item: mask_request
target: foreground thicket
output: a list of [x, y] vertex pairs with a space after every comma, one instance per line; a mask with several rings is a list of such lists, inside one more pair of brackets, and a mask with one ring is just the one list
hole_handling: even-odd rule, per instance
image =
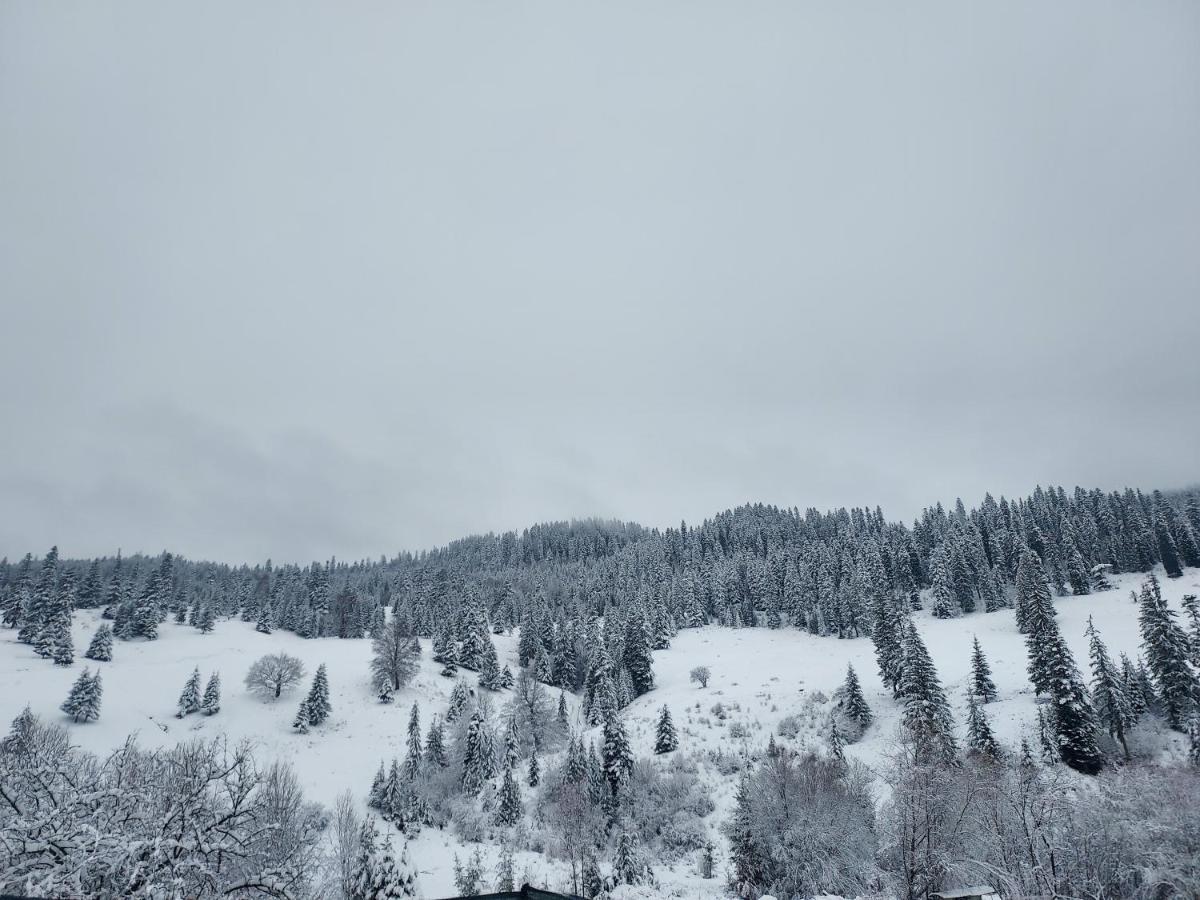
[[231, 745], [223, 741], [185, 743], [168, 750], [144, 750], [130, 740], [104, 760], [72, 746], [63, 727], [44, 724], [27, 710], [14, 721], [10, 734], [0, 742], [0, 892], [47, 897], [251, 897], [299, 898], [309, 894], [309, 880], [318, 869], [318, 840], [325, 821], [320, 806], [306, 802], [292, 770], [285, 765], [258, 766], [247, 744]]

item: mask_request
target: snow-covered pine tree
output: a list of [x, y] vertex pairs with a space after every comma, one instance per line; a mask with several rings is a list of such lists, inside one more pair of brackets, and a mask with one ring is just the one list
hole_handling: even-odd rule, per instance
[[1136, 722], [1129, 699], [1126, 693], [1124, 679], [1114, 664], [1096, 630], [1091, 616], [1089, 616], [1086, 633], [1089, 638], [1089, 653], [1092, 676], [1091, 691], [1099, 725], [1120, 744], [1126, 760], [1131, 759], [1126, 736]]
[[425, 742], [424, 757], [427, 764], [441, 768], [446, 768], [448, 764], [444, 740], [444, 731], [442, 722], [440, 718], [435, 717], [431, 722]]
[[271, 598], [267, 597], [263, 603], [257, 621], [255, 631], [268, 635], [272, 633], [274, 621], [273, 609]]
[[843, 685], [842, 694], [842, 703], [844, 712], [849, 719], [856, 723], [860, 730], [868, 728], [873, 720], [873, 715], [865, 699], [856, 673], [852, 665], [848, 665], [846, 678]]
[[640, 607], [636, 607], [626, 623], [623, 656], [624, 667], [629, 673], [632, 689], [632, 699], [642, 695], [653, 689], [654, 685], [651, 647], [644, 612]]
[[541, 777], [541, 768], [538, 756], [536, 751], [531, 755], [528, 769], [527, 782], [531, 788], [539, 785]]
[[632, 773], [634, 761], [626, 730], [618, 715], [614, 713], [605, 722], [603, 728], [603, 747], [602, 758], [603, 774], [613, 796], [617, 795]]
[[[1125, 653], [1120, 653], [1122, 685], [1128, 703], [1132, 720], [1135, 724], [1147, 710], [1153, 701], [1153, 687], [1148, 682], [1148, 677], [1145, 685], [1139, 675], [1139, 670]], [[1144, 693], [1143, 687], [1148, 687], [1151, 697]]]
[[176, 717], [181, 718], [200, 709], [201, 697], [200, 689], [201, 675], [197, 666], [188, 679], [178, 700]]
[[97, 629], [93, 636], [85, 655], [86, 658], [98, 661], [111, 661], [112, 657], [113, 634], [111, 626], [103, 622]]
[[563, 733], [569, 731], [569, 718], [567, 705], [564, 691], [560, 691], [556, 714], [557, 721]]
[[635, 885], [640, 884], [647, 880], [647, 867], [642, 858], [635, 835], [629, 831], [622, 831], [618, 839], [613, 858], [613, 878], [619, 884], [626, 884]]
[[387, 780], [384, 767], [384, 763], [381, 759], [378, 769], [368, 793], [367, 802], [368, 807], [376, 809], [382, 809], [385, 796], [385, 792]]
[[902, 643], [903, 627], [908, 618], [903, 598], [887, 597], [880, 591], [872, 600], [873, 617], [872, 640], [875, 646], [876, 658], [881, 678], [885, 686], [893, 690], [893, 696], [897, 695], [901, 676], [903, 652]]
[[200, 706], [200, 710], [206, 715], [210, 716], [216, 714], [220, 709], [220, 679], [219, 672], [214, 671], [207, 683]]
[[661, 754], [670, 753], [679, 747], [676, 731], [674, 727], [668, 706], [662, 705], [656, 727], [655, 754]]
[[1103, 759], [1097, 741], [1098, 726], [1094, 708], [1074, 659], [1053, 619], [1049, 619], [1049, 628], [1044, 633], [1047, 646], [1043, 655], [1046, 667], [1041, 674], [1051, 701], [1052, 723], [1061, 759], [1069, 766], [1086, 774], [1097, 774], [1103, 766]]
[[[845, 741], [837, 724], [836, 719], [831, 719], [830, 725], [829, 744], [830, 756], [841, 763], [845, 764]], [[776, 748], [774, 749], [768, 748], [768, 756], [777, 756], [780, 751]]]
[[293, 721], [292, 726], [299, 734], [309, 734], [310, 722], [309, 702], [307, 696], [300, 704], [298, 708], [297, 713]]
[[460, 786], [464, 794], [469, 797], [477, 796], [495, 771], [495, 760], [490, 736], [487, 732], [487, 725], [482, 711], [477, 707], [471, 717], [466, 734], [462, 776], [460, 780]]
[[1139, 597], [1139, 622], [1146, 662], [1153, 679], [1168, 723], [1171, 727], [1181, 731], [1185, 729], [1200, 692], [1200, 684], [1190, 662], [1191, 648], [1187, 635], [1175, 621], [1177, 614], [1166, 605], [1157, 579], [1152, 572], [1143, 585]]
[[504, 774], [497, 800], [497, 806], [494, 823], [501, 827], [509, 827], [519, 822], [523, 814], [523, 808], [519, 788], [514, 777], [512, 765], [510, 765], [505, 767]]
[[411, 784], [416, 781], [420, 773], [423, 754], [421, 736], [420, 715], [418, 703], [414, 702], [411, 709], [407, 729], [407, 752], [405, 757], [403, 774], [406, 781]]
[[923, 755], [931, 754], [945, 762], [952, 762], [957, 752], [957, 745], [954, 737], [951, 711], [930, 656], [913, 623], [909, 621], [904, 643], [904, 674], [901, 691], [904, 707], [902, 721], [913, 739], [918, 752]]
[[977, 636], [973, 637], [973, 645], [971, 665], [971, 692], [983, 705], [997, 700], [998, 692], [992, 676], [991, 668], [983, 652]]
[[1016, 574], [1016, 586], [1017, 592], [1015, 616], [1019, 632], [1028, 635], [1033, 626], [1032, 617], [1054, 616], [1055, 612], [1044, 567], [1038, 554], [1027, 546], [1021, 552]]
[[968, 708], [967, 729], [967, 747], [969, 753], [991, 759], [998, 759], [1000, 755], [1000, 750], [978, 696], [973, 690], [968, 690], [967, 695]]
[[308, 724], [314, 726], [322, 724], [328, 717], [332, 711], [332, 706], [330, 700], [328, 679], [326, 667], [323, 662], [318, 667], [307, 698]]
[[445, 718], [447, 722], [454, 722], [464, 711], [470, 698], [470, 692], [465, 682], [460, 680], [455, 683], [449, 698], [447, 712]]
[[77, 723], [98, 720], [102, 694], [102, 685], [99, 673], [93, 676], [86, 667], [74, 683], [66, 699], [60, 708]]
[[955, 598], [946, 553], [943, 547], [939, 546], [934, 550], [930, 560], [931, 580], [932, 614], [938, 618], [950, 618], [959, 614], [960, 608]]

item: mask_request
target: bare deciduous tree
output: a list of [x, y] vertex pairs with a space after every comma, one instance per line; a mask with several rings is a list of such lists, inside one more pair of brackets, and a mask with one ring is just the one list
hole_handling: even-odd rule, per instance
[[279, 698], [284, 690], [291, 688], [301, 681], [305, 673], [304, 665], [299, 659], [284, 653], [264, 655], [252, 665], [245, 678], [246, 687], [252, 692], [268, 698]]
[[692, 669], [690, 673], [690, 680], [697, 683], [706, 688], [711, 676], [711, 670], [706, 666], [699, 666]]

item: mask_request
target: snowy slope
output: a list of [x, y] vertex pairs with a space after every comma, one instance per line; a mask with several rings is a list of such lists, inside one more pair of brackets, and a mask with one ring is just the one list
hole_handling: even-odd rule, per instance
[[[99, 722], [69, 727], [79, 745], [101, 754], [135, 733], [146, 745], [167, 745], [182, 739], [226, 733], [233, 739], [253, 738], [261, 758], [283, 757], [293, 764], [310, 797], [328, 805], [346, 788], [363, 798], [380, 759], [402, 756], [409, 708], [415, 699], [421, 706], [423, 727], [445, 708], [452, 682], [439, 676], [426, 651], [420, 672], [390, 707], [378, 704], [368, 684], [369, 641], [303, 640], [290, 633], [258, 634], [251, 623], [224, 620], [211, 635], [166, 622], [157, 642], [115, 642], [113, 662], [97, 664], [81, 657], [100, 618], [97, 610], [75, 614], [74, 633], [79, 659], [65, 670], [40, 659], [10, 631], [0, 631], [0, 722], [12, 720], [26, 703], [47, 720], [66, 721], [57, 708], [84, 664], [102, 671], [105, 700]], [[877, 721], [848, 753], [876, 769], [884, 764], [900, 711], [878, 680], [871, 641], [820, 638], [792, 630], [705, 628], [680, 632], [670, 649], [655, 653], [656, 690], [636, 700], [625, 713], [636, 754], [651, 753], [656, 715], [665, 702], [671, 709], [685, 753], [734, 752], [761, 746], [777, 730], [784, 717], [795, 716], [799, 729], [791, 745], [821, 740], [822, 716], [829, 707], [811, 698], [832, 693], [842, 681], [848, 663], [854, 664]], [[973, 634], [978, 636], [992, 667], [1001, 698], [986, 708], [999, 740], [1014, 747], [1036, 716], [1022, 641], [1009, 610], [942, 621], [918, 612], [915, 617], [961, 725]], [[331, 721], [302, 737], [289, 727], [302, 691], [267, 704], [246, 693], [241, 681], [250, 663], [264, 653], [282, 650], [302, 658], [310, 676], [321, 662], [328, 666], [334, 710]], [[1137, 608], [1128, 594], [1141, 583], [1141, 575], [1115, 577], [1113, 590], [1091, 596], [1056, 598], [1060, 627], [1082, 668], [1087, 664], [1086, 620], [1090, 614], [1113, 655], [1138, 652]], [[427, 897], [453, 896], [452, 855], [468, 856], [474, 848], [460, 846], [449, 833], [428, 828], [409, 848]], [[223, 681], [223, 710], [215, 717], [174, 718], [175, 701], [194, 665], [204, 676], [218, 669]], [[671, 870], [656, 866], [661, 896], [721, 897], [720, 880], [703, 881], [688, 861]], [[535, 854], [517, 854], [516, 873], [552, 887], [561, 882], [562, 867]], [[715, 839], [731, 802], [736, 776], [721, 776], [712, 765], [704, 768], [718, 806], [710, 820]], [[1182, 579], [1162, 580], [1163, 592], [1175, 610], [1184, 593], [1200, 593], [1200, 570], [1187, 570]], [[494, 637], [502, 662], [515, 668], [516, 634]], [[689, 670], [704, 663], [714, 674], [707, 689], [689, 682]], [[1156, 734], [1141, 739], [1166, 744], [1170, 752], [1182, 752], [1182, 737]], [[485, 862], [495, 865], [497, 847], [483, 847]], [[725, 709], [723, 722], [711, 709], [719, 702]]]

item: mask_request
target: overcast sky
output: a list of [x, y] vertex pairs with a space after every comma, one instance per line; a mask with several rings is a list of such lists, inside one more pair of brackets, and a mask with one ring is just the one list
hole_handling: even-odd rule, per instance
[[600, 514], [668, 526], [751, 500], [818, 508], [866, 503], [907, 519], [933, 501], [1029, 492], [1036, 484], [1171, 487], [1200, 479], [1200, 3], [970, 3], [634, 2], [72, 3], [8, 0], [0, 11], [0, 556], [60, 546], [68, 556], [164, 549], [230, 561], [359, 558], [547, 520]]

